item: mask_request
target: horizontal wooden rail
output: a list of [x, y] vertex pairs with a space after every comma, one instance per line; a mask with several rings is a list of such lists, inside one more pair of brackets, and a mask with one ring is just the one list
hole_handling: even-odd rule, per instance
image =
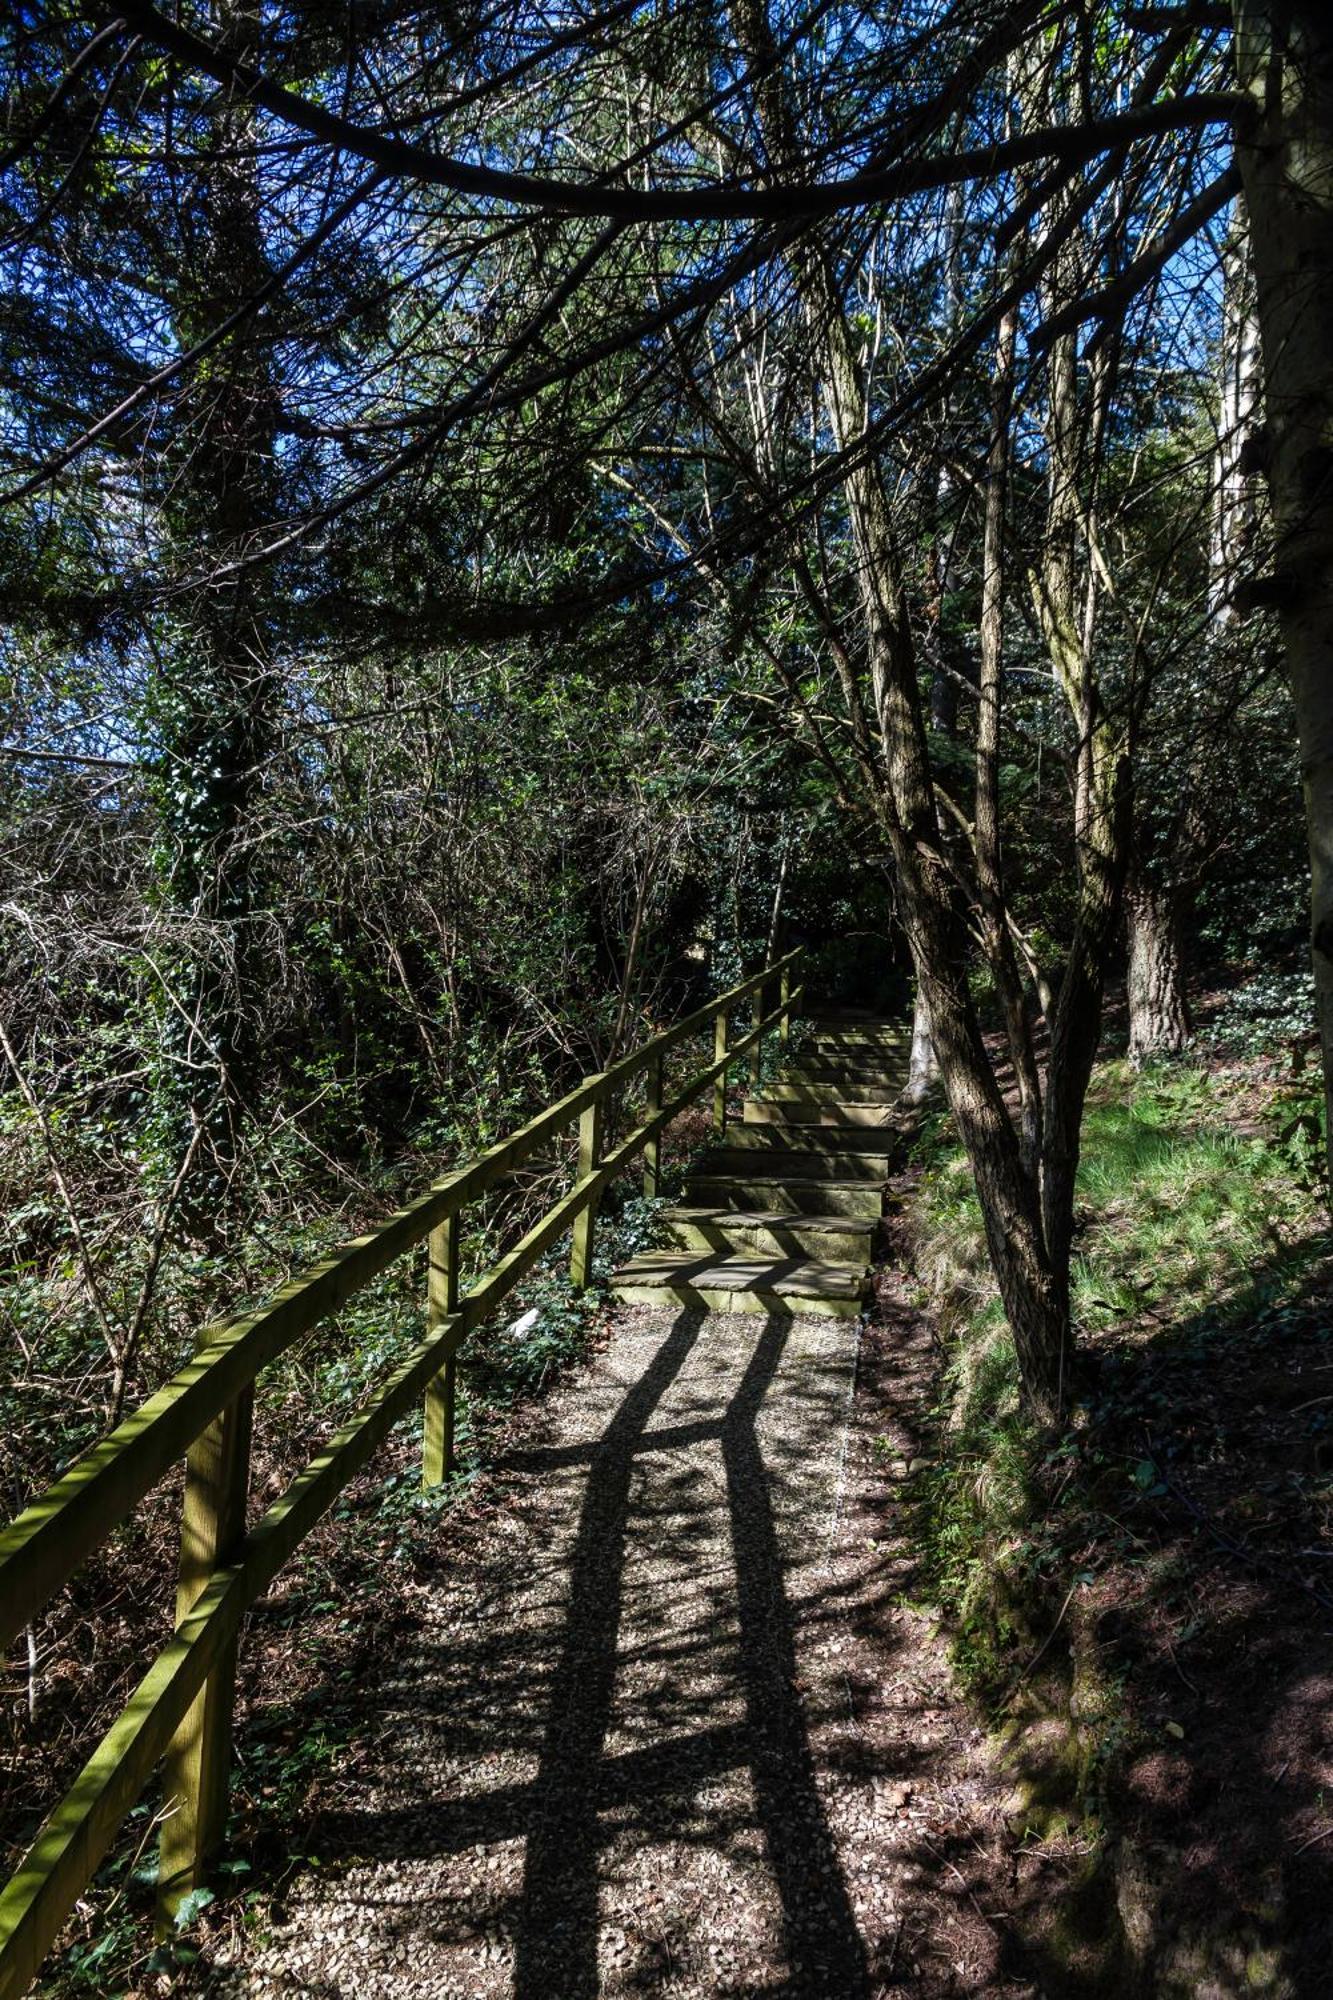
[[569, 1094], [464, 1168], [449, 1176], [380, 1225], [286, 1284], [255, 1312], [204, 1331], [196, 1356], [0, 1533], [0, 1648], [8, 1647], [38, 1611], [182, 1455], [196, 1436], [273, 1360], [448, 1218], [524, 1163], [538, 1147], [568, 1125], [599, 1095], [625, 1084], [651, 1059], [705, 1028], [800, 954], [795, 951], [666, 1031], [605, 1072], [585, 1079]]
[[[449, 1312], [428, 1325], [423, 1339], [297, 1477], [227, 1559], [210, 1568], [178, 1612], [177, 1628], [44, 1826], [0, 1897], [0, 2000], [22, 1995], [156, 1766], [181, 1741], [210, 1681], [228, 1680], [222, 1721], [198, 1725], [228, 1734], [231, 1663], [243, 1616], [391, 1430], [435, 1384], [468, 1335], [489, 1316], [548, 1248], [583, 1218], [592, 1218], [606, 1186], [685, 1109], [775, 1029], [784, 1037], [804, 992], [791, 986], [792, 951], [594, 1077], [370, 1232], [283, 1287], [258, 1311], [210, 1330], [195, 1357], [0, 1534], [0, 1645], [8, 1644], [153, 1485], [245, 1396], [261, 1370], [379, 1273], [531, 1156], [536, 1148], [651, 1067], [648, 1115], [610, 1151], [586, 1163], [575, 1183]], [[660, 1066], [666, 1053], [705, 1029], [714, 1032], [714, 1060], [662, 1103]], [[206, 1858], [206, 1817], [196, 1800], [182, 1800], [195, 1880]], [[739, 1001], [756, 995], [753, 1028], [729, 1047], [725, 1025]], [[779, 1005], [764, 1016], [762, 992], [775, 977], [782, 983]], [[224, 1785], [226, 1745], [211, 1745]]]

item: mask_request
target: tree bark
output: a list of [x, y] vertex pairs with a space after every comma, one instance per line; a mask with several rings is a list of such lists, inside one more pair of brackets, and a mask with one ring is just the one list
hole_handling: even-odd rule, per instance
[[1254, 119], [1238, 131], [1237, 152], [1250, 219], [1264, 372], [1268, 473], [1276, 540], [1275, 574], [1253, 589], [1253, 599], [1278, 609], [1296, 716], [1311, 867], [1311, 938], [1330, 1142], [1333, 1138], [1333, 335], [1333, 16], [1324, 0], [1235, 0], [1235, 36], [1239, 81], [1256, 106]]
[[1136, 1066], [1155, 1057], [1180, 1053], [1189, 1042], [1192, 1027], [1186, 992], [1181, 897], [1175, 887], [1135, 876], [1125, 891], [1126, 924], [1129, 944], [1128, 995], [1130, 1061]]
[[[168, 765], [162, 812], [171, 839], [170, 895], [205, 924], [191, 995], [193, 1021], [181, 1053], [185, 1086], [221, 1163], [234, 1153], [238, 1129], [252, 1109], [258, 1073], [258, 1026], [265, 987], [274, 970], [258, 948], [264, 897], [255, 824], [272, 737], [277, 696], [268, 608], [256, 571], [230, 568], [258, 526], [273, 518], [277, 500], [277, 394], [269, 351], [254, 321], [239, 326], [210, 358], [183, 404], [169, 516], [179, 537], [215, 564], [178, 623], [174, 657], [156, 706]], [[236, 89], [221, 92], [210, 109], [197, 182], [177, 221], [184, 241], [173, 306], [178, 339], [186, 346], [206, 336], [267, 278], [254, 106]], [[261, 13], [256, 0], [224, 0], [218, 11], [219, 35], [229, 51], [252, 61], [261, 46]]]
[[[1031, 580], [1037, 619], [1074, 727], [1073, 830], [1079, 890], [1073, 934], [1050, 1020], [1041, 1150], [1041, 1210], [1048, 1255], [1055, 1269], [1067, 1274], [1071, 1251], [1083, 1108], [1099, 1041], [1105, 974], [1119, 919], [1130, 828], [1126, 729], [1107, 711], [1094, 661], [1101, 584], [1091, 554], [1097, 538], [1096, 497], [1097, 473], [1117, 363], [1117, 343], [1106, 339], [1084, 369], [1075, 333], [1065, 333], [1050, 344], [1047, 375], [1046, 432], [1048, 495], [1044, 540]], [[1084, 283], [1078, 238], [1065, 239], [1051, 267], [1042, 302], [1049, 317], [1079, 293]], [[1051, 212], [1055, 228], [1061, 221], [1058, 201]]]
[[1258, 426], [1262, 389], [1262, 363], [1246, 205], [1242, 194], [1235, 199], [1223, 254], [1222, 334], [1219, 361], [1219, 402], [1212, 531], [1210, 540], [1208, 596], [1210, 627], [1217, 636], [1235, 619], [1234, 591], [1251, 555], [1257, 516], [1255, 484], [1246, 450]]
[[975, 855], [983, 941], [1003, 1013], [1008, 1045], [1018, 1091], [1020, 1156], [1025, 1170], [1035, 1177], [1038, 1171], [1042, 1114], [1040, 1082], [1018, 962], [1009, 925], [1002, 870], [999, 784], [1004, 662], [1004, 523], [1008, 484], [1017, 312], [1006, 313], [999, 328], [993, 380], [991, 428], [984, 507], [977, 734], [975, 752]]
[[915, 996], [908, 1076], [900, 1101], [906, 1105], [914, 1107], [923, 1103], [939, 1080], [939, 1067], [934, 1048], [929, 1014], [920, 982], [918, 982]]

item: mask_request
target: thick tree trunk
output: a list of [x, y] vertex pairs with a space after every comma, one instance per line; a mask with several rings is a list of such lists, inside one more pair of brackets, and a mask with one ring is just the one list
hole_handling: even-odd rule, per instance
[[1333, 333], [1333, 14], [1325, 1], [1235, 0], [1236, 44], [1240, 82], [1255, 104], [1254, 120], [1238, 132], [1237, 151], [1251, 224], [1258, 313], [1263, 350], [1268, 469], [1276, 536], [1275, 575], [1252, 590], [1253, 601], [1268, 602], [1279, 611], [1298, 730], [1312, 878], [1311, 937], [1330, 1136], [1333, 1141]]
[[[269, 353], [254, 320], [238, 327], [219, 348], [181, 406], [180, 460], [171, 497], [171, 521], [182, 542], [216, 563], [181, 621], [169, 682], [158, 704], [170, 775], [163, 808], [172, 851], [169, 893], [206, 925], [189, 998], [193, 1020], [181, 1053], [184, 1084], [220, 1162], [234, 1152], [238, 1130], [252, 1110], [258, 1071], [258, 1022], [273, 961], [259, 949], [264, 897], [256, 823], [278, 696], [265, 603], [256, 571], [232, 568], [259, 526], [273, 519], [277, 500], [276, 396]], [[212, 108], [194, 205], [181, 221], [186, 243], [172, 309], [182, 346], [208, 336], [267, 278], [254, 106], [236, 91], [222, 93]], [[256, 0], [225, 0], [218, 10], [219, 33], [231, 52], [252, 61], [260, 45], [261, 13]]]
[[1191, 1024], [1186, 992], [1180, 897], [1176, 889], [1136, 877], [1125, 890], [1125, 909], [1129, 948], [1128, 986], [1129, 1058], [1136, 1065], [1155, 1057], [1180, 1053], [1190, 1040]]

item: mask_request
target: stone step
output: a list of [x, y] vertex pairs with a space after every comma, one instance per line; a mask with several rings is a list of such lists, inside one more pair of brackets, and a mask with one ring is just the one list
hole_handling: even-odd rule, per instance
[[813, 1014], [802, 1014], [801, 1019], [813, 1034], [905, 1034], [909, 1025], [900, 1014], [873, 1014], [864, 1008], [848, 1008], [844, 1006], [836, 1006]]
[[892, 1132], [895, 1113], [894, 1101], [884, 1098], [851, 1103], [836, 1097], [822, 1100], [788, 1096], [774, 1102], [771, 1091], [762, 1098], [747, 1100], [743, 1110], [743, 1125], [810, 1128], [858, 1127], [871, 1131], [878, 1128]]
[[662, 1212], [658, 1218], [672, 1247], [696, 1251], [739, 1251], [777, 1257], [803, 1257], [830, 1264], [843, 1264], [862, 1269], [868, 1266], [875, 1224], [871, 1218], [835, 1215], [806, 1215], [795, 1211], [731, 1209], [720, 1207], [680, 1207]]
[[877, 1221], [883, 1211], [883, 1188], [880, 1181], [783, 1178], [769, 1173], [748, 1172], [744, 1175], [695, 1173], [687, 1180], [685, 1193], [688, 1204], [732, 1208], [795, 1211], [810, 1215], [854, 1216]]
[[771, 1259], [675, 1250], [645, 1252], [620, 1268], [611, 1281], [612, 1294], [623, 1302], [647, 1305], [677, 1304], [715, 1312], [732, 1311], [807, 1316], [856, 1317], [869, 1282], [866, 1271], [794, 1257]]
[[882, 1077], [853, 1077], [842, 1074], [825, 1076], [792, 1066], [754, 1092], [754, 1101], [761, 1103], [799, 1102], [803, 1101], [832, 1104], [885, 1101], [897, 1095], [897, 1083]]
[[851, 1041], [822, 1038], [803, 1041], [793, 1053], [793, 1059], [798, 1061], [810, 1058], [839, 1062], [856, 1062], [861, 1061], [884, 1062], [904, 1059], [909, 1051], [909, 1043], [877, 1038]]
[[855, 1081], [842, 1077], [826, 1078], [806, 1076], [788, 1070], [779, 1080], [763, 1087], [751, 1101], [757, 1104], [808, 1104], [851, 1107], [862, 1103], [879, 1105], [896, 1100], [902, 1079], [897, 1077]]
[[827, 1058], [801, 1056], [785, 1066], [779, 1081], [783, 1085], [825, 1084], [855, 1086], [866, 1084], [890, 1085], [896, 1089], [907, 1074], [909, 1059], [904, 1055], [899, 1057]]
[[886, 1159], [893, 1148], [895, 1134], [884, 1129], [845, 1121], [823, 1125], [805, 1125], [795, 1133], [780, 1123], [748, 1121], [727, 1126], [726, 1144], [729, 1151], [829, 1154], [848, 1153], [872, 1153]]
[[891, 1018], [878, 1015], [874, 1010], [868, 1007], [813, 998], [811, 1002], [809, 1013], [802, 1017], [808, 1020], [825, 1024], [848, 1025], [877, 1024]]
[[811, 1047], [839, 1052], [851, 1050], [894, 1050], [909, 1047], [911, 1032], [900, 1025], [886, 1023], [877, 1027], [869, 1024], [859, 1027], [832, 1029], [813, 1024], [801, 1035], [800, 1046], [803, 1050]]
[[613, 1295], [628, 1303], [756, 1313], [856, 1315], [868, 1290], [871, 1244], [883, 1204], [889, 1161], [898, 1140], [893, 1105], [906, 1075], [908, 1035], [903, 1023], [851, 1015], [820, 1018], [802, 1030], [801, 1052], [776, 1083], [747, 1100], [741, 1120], [699, 1160], [687, 1183], [684, 1202], [661, 1216], [669, 1247], [635, 1257], [612, 1277]]
[[[825, 1179], [847, 1181], [866, 1180], [881, 1184], [887, 1177], [885, 1149], [865, 1151], [857, 1150], [821, 1151], [802, 1145], [798, 1148], [788, 1145], [777, 1148], [725, 1145], [711, 1148], [701, 1157], [696, 1171], [708, 1177], [768, 1175], [807, 1180]], [[756, 1127], [747, 1129], [760, 1133], [766, 1128]]]

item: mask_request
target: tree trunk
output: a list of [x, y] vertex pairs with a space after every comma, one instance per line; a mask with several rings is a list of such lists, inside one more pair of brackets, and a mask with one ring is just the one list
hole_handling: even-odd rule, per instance
[[1210, 542], [1208, 597], [1210, 625], [1216, 636], [1235, 618], [1234, 591], [1251, 555], [1257, 516], [1255, 484], [1246, 449], [1258, 424], [1262, 389], [1262, 365], [1247, 212], [1243, 196], [1236, 196], [1223, 253], [1223, 320], [1219, 364], [1219, 419], [1214, 481], [1214, 510]]
[[1136, 878], [1126, 887], [1125, 908], [1129, 947], [1128, 995], [1130, 1060], [1136, 1066], [1155, 1057], [1182, 1052], [1190, 1038], [1191, 1022], [1186, 995], [1180, 897], [1174, 887]]
[[909, 1106], [917, 1106], [924, 1102], [939, 1080], [939, 1067], [934, 1048], [929, 1014], [922, 987], [918, 980], [916, 991], [907, 1083], [899, 1101]]
[[1237, 151], [1250, 219], [1264, 369], [1268, 472], [1276, 537], [1275, 573], [1252, 593], [1279, 611], [1297, 722], [1312, 878], [1311, 939], [1331, 1141], [1333, 1137], [1333, 337], [1333, 15], [1325, 1], [1235, 0], [1236, 46], [1240, 82], [1255, 104], [1254, 120], [1238, 130]]
[[[946, 1093], [977, 1184], [992, 1268], [1013, 1335], [1024, 1399], [1035, 1416], [1048, 1423], [1060, 1419], [1068, 1386], [1071, 1347], [1067, 1232], [1058, 1262], [1049, 1257], [1038, 1188], [1027, 1170], [984, 1041], [968, 981], [966, 945], [951, 868], [941, 839], [914, 644], [906, 609], [892, 514], [879, 460], [873, 457], [851, 460], [843, 485], [856, 560], [856, 588], [879, 737], [872, 803], [895, 864], [901, 921], [909, 941]], [[836, 446], [850, 452], [863, 431], [866, 407], [865, 382], [831, 257], [826, 247], [807, 235], [792, 243], [786, 254], [809, 326], [812, 353]], [[735, 13], [741, 45], [763, 73], [757, 96], [772, 162], [799, 157], [764, 0], [736, 0]]]
[[[1084, 1102], [1098, 1046], [1106, 967], [1116, 934], [1128, 847], [1130, 797], [1125, 727], [1107, 713], [1095, 667], [1095, 636], [1100, 587], [1096, 570], [1083, 553], [1095, 540], [1095, 495], [1082, 490], [1088, 467], [1097, 465], [1110, 405], [1114, 349], [1107, 343], [1087, 369], [1087, 396], [1081, 393], [1085, 373], [1074, 334], [1052, 341], [1049, 357], [1046, 429], [1048, 491], [1045, 538], [1032, 580], [1035, 607], [1056, 680], [1063, 690], [1076, 734], [1073, 828], [1079, 887], [1074, 933], [1049, 1022], [1049, 1037], [1041, 1148], [1041, 1211], [1048, 1258], [1067, 1281], [1073, 1236], [1075, 1195]], [[1074, 247], [1068, 245], [1057, 258], [1043, 300], [1051, 313], [1078, 293], [1082, 278]]]
[[1035, 1178], [1038, 1171], [1042, 1112], [1040, 1082], [1019, 968], [1009, 924], [1003, 881], [999, 783], [1004, 670], [1004, 526], [1009, 474], [1009, 441], [1012, 412], [1017, 311], [1006, 313], [999, 327], [992, 387], [992, 413], [984, 508], [981, 614], [979, 632], [979, 698], [975, 755], [975, 858], [983, 940], [1004, 1017], [1007, 1040], [1017, 1088], [1020, 1155], [1025, 1170]]
[[[258, 1071], [258, 1028], [264, 991], [274, 969], [258, 945], [264, 898], [256, 824], [278, 695], [264, 591], [256, 571], [231, 568], [257, 529], [274, 516], [278, 493], [275, 437], [278, 402], [270, 352], [254, 319], [237, 327], [199, 372], [180, 408], [180, 437], [168, 518], [181, 541], [215, 564], [178, 624], [172, 662], [156, 705], [168, 772], [162, 808], [171, 852], [169, 894], [205, 924], [189, 997], [190, 1026], [180, 1053], [185, 1089], [221, 1163], [234, 1154], [238, 1130], [252, 1109]], [[206, 337], [270, 275], [264, 244], [255, 109], [238, 90], [221, 92], [211, 108], [193, 201], [180, 212], [183, 250], [172, 311], [182, 346]], [[231, 52], [252, 61], [260, 47], [261, 13], [256, 0], [224, 0], [218, 11], [219, 33]]]
[[1064, 1410], [1073, 1356], [1067, 1257], [1063, 1268], [1053, 1263], [1046, 1246], [1036, 1184], [1022, 1168], [1017, 1139], [983, 1043], [969, 991], [962, 951], [945, 929], [948, 920], [930, 886], [911, 874], [909, 856], [902, 856], [902, 881], [908, 934], [926, 941], [920, 955], [921, 975], [943, 1082], [977, 1189], [992, 1270], [1015, 1345], [1024, 1400], [1033, 1414], [1046, 1423], [1057, 1422]]

